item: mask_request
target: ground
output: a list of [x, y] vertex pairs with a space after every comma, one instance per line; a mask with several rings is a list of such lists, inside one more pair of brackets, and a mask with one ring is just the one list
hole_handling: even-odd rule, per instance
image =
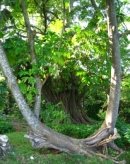
[[[7, 156], [1, 159], [0, 160], [0, 164], [43, 164], [99, 164], [112, 164], [113, 162], [106, 160], [100, 159], [96, 157], [88, 158], [87, 157], [75, 154], [73, 155], [68, 154], [59, 152], [55, 150], [41, 149], [39, 150], [32, 148], [31, 144], [28, 139], [27, 140], [24, 136], [29, 129], [27, 125], [24, 121], [20, 120], [18, 120], [14, 122], [13, 123], [14, 132], [7, 133], [11, 146], [11, 150]], [[126, 163], [130, 164], [130, 151], [128, 146], [126, 153], [125, 151], [119, 159], [122, 160], [126, 160]], [[115, 152], [111, 152], [112, 156], [114, 153]]]
[[95, 157], [91, 158], [89, 158], [82, 156], [74, 154], [74, 155], [67, 154], [58, 152], [53, 150], [45, 150], [47, 149], [37, 150], [33, 149], [29, 141], [25, 138], [24, 137], [25, 132], [15, 132], [7, 134], [10, 140], [10, 141], [12, 148], [12, 149], [8, 156], [7, 156], [0, 160], [0, 164], [39, 164], [99, 164], [112, 164], [112, 162], [110, 161], [106, 161]]

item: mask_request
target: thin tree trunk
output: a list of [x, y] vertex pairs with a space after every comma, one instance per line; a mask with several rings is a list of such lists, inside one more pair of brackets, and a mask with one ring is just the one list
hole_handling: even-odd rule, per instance
[[[82, 154], [89, 156], [94, 154], [94, 150], [95, 151], [99, 150], [96, 148], [103, 146], [103, 145], [112, 141], [118, 137], [116, 132], [118, 131], [114, 130], [114, 136], [111, 129], [114, 129], [118, 111], [120, 87], [120, 67], [119, 44], [116, 39], [117, 39], [117, 27], [115, 13], [114, 4], [114, 0], [111, 1], [107, 0], [109, 15], [109, 21], [111, 33], [112, 35], [110, 39], [111, 43], [113, 60], [112, 59], [113, 64], [113, 68], [111, 84], [110, 97], [107, 114], [106, 115], [106, 123], [107, 127], [103, 128], [100, 130], [94, 135], [88, 138], [84, 139], [75, 139], [58, 133], [47, 127], [41, 123], [38, 119], [33, 113], [29, 107], [20, 91], [14, 75], [13, 74], [8, 62], [4, 51], [1, 44], [0, 45], [0, 65], [5, 76], [7, 80], [8, 85], [14, 97], [16, 102], [18, 105], [21, 112], [29, 125], [35, 134], [30, 134], [30, 136], [28, 136], [31, 140], [33, 144], [33, 146], [41, 148], [42, 147], [49, 147], [57, 149], [61, 151]], [[110, 158], [105, 156], [101, 155], [103, 157], [108, 158]]]
[[70, 0], [69, 3], [70, 3], [69, 8], [69, 12], [71, 12], [73, 10], [74, 6], [73, 5], [75, 1], [76, 0]]
[[[62, 151], [76, 153], [82, 153], [87, 155], [91, 154], [89, 153], [89, 149], [88, 151], [80, 146], [79, 145], [79, 140], [77, 140], [55, 132], [41, 123], [38, 119], [33, 113], [29, 107], [20, 91], [15, 77], [12, 72], [8, 62], [4, 51], [1, 44], [0, 45], [0, 65], [5, 76], [7, 80], [8, 86], [10, 89], [20, 110], [28, 124], [32, 130], [32, 131], [36, 133], [37, 134], [32, 136], [35, 138], [31, 138], [33, 143], [33, 146], [40, 147], [49, 147], [61, 150]], [[36, 138], [36, 142], [35, 140]]]
[[115, 125], [117, 117], [118, 117], [118, 113], [120, 97], [120, 92], [121, 76], [120, 51], [119, 45], [118, 30], [116, 16], [115, 5], [115, 1], [113, 0], [106, 0], [107, 6], [107, 15], [108, 29], [108, 33], [110, 48], [110, 52], [109, 52], [112, 57], [111, 77], [110, 90], [109, 98], [108, 102], [108, 106], [106, 114], [106, 118], [105, 119], [107, 127], [111, 127], [113, 131], [115, 126]]
[[[32, 65], [37, 65], [36, 52], [35, 53], [34, 41], [34, 37], [35, 37], [34, 33], [31, 29], [31, 27], [29, 17], [27, 11], [26, 3], [25, 0], [21, 0], [20, 2], [22, 11], [23, 13], [23, 15], [26, 27], [28, 39], [28, 42], [30, 50], [31, 57], [32, 63]], [[36, 86], [35, 84], [36, 90], [35, 102], [34, 107], [34, 112], [38, 119], [39, 117], [41, 106], [41, 95], [42, 83], [40, 77], [37, 75], [35, 76], [36, 80]]]
[[[109, 137], [110, 133], [109, 132], [109, 128], [102, 129], [102, 130], [92, 137], [85, 139], [75, 139], [56, 132], [42, 124], [31, 110], [25, 100], [19, 89], [16, 79], [12, 72], [8, 62], [4, 51], [1, 44], [0, 45], [0, 65], [5, 76], [7, 80], [8, 85], [21, 112], [31, 129], [34, 132], [27, 137], [31, 140], [33, 146], [39, 148], [45, 147], [48, 148], [53, 148], [57, 149], [61, 151], [74, 153], [83, 154], [89, 156], [94, 154], [94, 152], [92, 152], [97, 150], [98, 145], [101, 147], [104, 143], [109, 142], [116, 138], [116, 134], [112, 135], [114, 136]], [[103, 140], [105, 142], [102, 144]]]
[[34, 111], [35, 114], [38, 119], [40, 115], [41, 105], [41, 99], [42, 95], [41, 94], [42, 86], [43, 86], [40, 78], [38, 77], [36, 77], [36, 90], [37, 88], [36, 93], [37, 91], [35, 98]]

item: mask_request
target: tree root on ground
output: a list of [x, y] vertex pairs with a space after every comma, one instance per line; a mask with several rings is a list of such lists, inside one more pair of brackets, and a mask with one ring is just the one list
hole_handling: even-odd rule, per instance
[[[27, 135], [24, 136], [29, 139], [31, 142], [33, 147], [36, 148], [51, 148], [55, 149], [69, 153], [75, 153], [85, 155], [90, 157], [94, 155], [105, 159], [111, 160], [115, 163], [125, 163], [125, 161], [118, 161], [117, 158], [118, 156], [119, 158], [120, 154], [115, 158], [114, 158], [110, 156], [106, 153], [105, 155], [101, 153], [104, 147], [110, 147], [120, 153], [123, 151], [115, 145], [113, 141], [121, 136], [118, 135], [116, 128], [115, 130], [114, 128], [114, 133], [112, 136], [111, 131], [109, 128], [104, 128], [95, 134], [95, 135], [85, 139], [76, 139], [66, 136], [62, 135], [66, 138], [63, 138], [60, 135], [58, 139], [58, 137], [59, 132], [55, 134], [58, 136], [48, 136], [43, 134], [38, 134], [32, 131]], [[57, 137], [56, 143], [55, 142], [53, 139], [54, 138]], [[59, 139], [59, 144], [58, 142]], [[63, 140], [65, 139], [65, 141]]]

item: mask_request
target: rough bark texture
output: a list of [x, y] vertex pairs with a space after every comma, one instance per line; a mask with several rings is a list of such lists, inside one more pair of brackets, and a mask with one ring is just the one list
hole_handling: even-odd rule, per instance
[[5, 135], [0, 135], [0, 157], [1, 157], [5, 155], [9, 152], [11, 147], [10, 146], [8, 137]]
[[92, 155], [93, 151], [91, 150], [98, 151], [97, 147], [102, 145], [102, 142], [106, 143], [106, 138], [108, 139], [107, 143], [113, 140], [117, 137], [117, 134], [111, 135], [111, 132], [109, 128], [106, 128], [99, 131], [96, 135], [86, 139], [80, 139], [82, 140], [72, 138], [58, 133], [47, 127], [41, 123], [33, 113], [29, 107], [19, 89], [16, 79], [13, 74], [10, 67], [1, 44], [0, 45], [0, 65], [4, 74], [7, 79], [7, 82], [10, 89], [14, 97], [16, 102], [18, 105], [20, 110], [33, 132], [32, 134], [29, 134], [28, 138], [32, 141], [32, 145], [35, 147], [42, 148], [40, 147], [52, 148], [59, 149], [57, 150], [68, 152], [81, 154], [88, 155]]
[[41, 93], [42, 87], [42, 83], [39, 77], [36, 77], [36, 86], [37, 92], [35, 98], [34, 111], [35, 114], [37, 118], [39, 118], [41, 107], [41, 95], [42, 97]]
[[[119, 101], [120, 89], [120, 67], [119, 44], [117, 38], [117, 27], [115, 13], [114, 4], [114, 0], [111, 1], [107, 0], [108, 9], [109, 25], [109, 29], [112, 31], [110, 39], [111, 43], [113, 60], [112, 59], [113, 64], [111, 86], [110, 95], [110, 99], [106, 117], [106, 127], [101, 129], [94, 135], [88, 138], [84, 139], [75, 139], [58, 133], [47, 127], [41, 123], [33, 113], [29, 107], [19, 89], [18, 85], [9, 65], [4, 51], [1, 44], [0, 45], [0, 65], [4, 74], [7, 79], [7, 82], [10, 89], [20, 110], [33, 132], [28, 135], [27, 137], [31, 140], [34, 147], [39, 147], [39, 148], [43, 147], [52, 148], [59, 149], [57, 150], [68, 152], [82, 154], [87, 155], [89, 156], [94, 154], [94, 152], [98, 152], [102, 146], [112, 141], [118, 137], [117, 132], [118, 131], [114, 128], [116, 119], [117, 117]], [[100, 155], [101, 156], [107, 158], [106, 156]]]
[[[35, 37], [34, 33], [31, 28], [30, 22], [28, 14], [25, 0], [22, 0], [20, 3], [23, 14], [24, 19], [26, 27], [27, 33], [28, 41], [30, 52], [32, 62], [32, 66], [33, 64], [36, 65], [37, 65], [37, 62], [35, 49], [34, 44], [35, 44], [34, 41], [34, 37]], [[34, 112], [37, 117], [38, 119], [39, 117], [41, 106], [41, 93], [42, 83], [40, 77], [37, 75], [35, 76], [36, 80], [36, 92], [35, 101], [34, 108]]]
[[118, 30], [116, 17], [115, 6], [115, 1], [113, 0], [106, 0], [107, 6], [107, 15], [108, 29], [108, 33], [110, 48], [110, 54], [112, 57], [111, 77], [110, 90], [109, 98], [108, 102], [108, 106], [106, 114], [106, 120], [105, 118], [106, 124], [106, 125], [112, 127], [110, 128], [114, 129], [117, 117], [118, 117], [118, 112], [120, 97], [120, 91], [121, 75], [121, 71], [120, 56], [119, 39], [118, 34]]
[[[74, 79], [70, 79], [70, 84], [68, 85], [72, 86], [68, 89], [64, 88], [65, 89], [59, 92], [58, 92], [54, 89], [58, 86], [54, 84], [58, 83], [56, 82], [58, 81], [53, 80], [50, 78], [49, 77], [45, 85], [43, 86], [42, 91], [43, 96], [47, 103], [48, 102], [49, 102], [53, 104], [58, 104], [60, 102], [62, 106], [62, 107], [66, 113], [70, 116], [71, 121], [74, 123], [82, 124], [83, 123], [93, 123], [94, 121], [88, 117], [87, 116], [82, 108], [81, 102], [82, 96], [80, 95], [79, 94], [77, 89], [75, 85], [77, 85], [74, 83], [76, 83]], [[61, 83], [63, 83], [62, 86], [64, 83], [62, 79], [58, 82]]]

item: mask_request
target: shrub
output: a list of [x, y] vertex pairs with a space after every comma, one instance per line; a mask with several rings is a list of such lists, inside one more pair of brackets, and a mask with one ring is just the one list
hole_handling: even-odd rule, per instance
[[100, 127], [100, 123], [92, 125], [80, 124], [72, 124], [68, 115], [63, 111], [57, 103], [57, 105], [53, 105], [49, 103], [45, 104], [44, 105], [44, 109], [41, 114], [41, 118], [46, 125], [55, 130], [58, 132], [62, 133], [66, 135], [78, 138], [84, 138], [90, 135], [91, 134]]
[[126, 123], [123, 119], [118, 119], [117, 122], [116, 126], [121, 137], [122, 138], [117, 139], [116, 141], [118, 145], [118, 146], [123, 147], [126, 145], [129, 145], [130, 141], [130, 125]]
[[8, 133], [14, 131], [13, 127], [11, 123], [12, 122], [8, 120], [10, 119], [6, 119], [8, 118], [4, 115], [1, 115], [0, 118], [0, 134]]
[[69, 116], [65, 113], [63, 109], [62, 110], [59, 104], [55, 105], [54, 105], [50, 103], [45, 103], [43, 109], [45, 109], [41, 111], [41, 120], [49, 126], [65, 123], [70, 123], [70, 121]]
[[93, 131], [96, 131], [100, 126], [100, 124], [89, 125], [81, 124], [62, 124], [64, 125], [59, 124], [59, 125], [52, 127], [54, 129], [59, 132], [72, 137], [79, 138], [85, 138], [89, 136], [95, 132]]
[[124, 137], [126, 138], [129, 143], [130, 143], [130, 126], [128, 130], [127, 128], [127, 132], [126, 130]]

